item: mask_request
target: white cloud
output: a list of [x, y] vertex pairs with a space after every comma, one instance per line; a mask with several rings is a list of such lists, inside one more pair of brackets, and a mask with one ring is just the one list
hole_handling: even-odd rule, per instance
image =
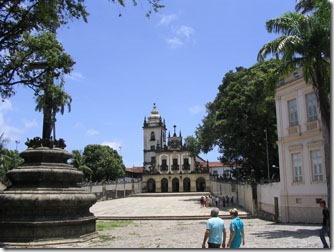
[[167, 44], [168, 44], [170, 48], [175, 48], [183, 46], [184, 42], [183, 44], [183, 40], [182, 42], [181, 39], [177, 37], [175, 37], [167, 39]]
[[86, 133], [91, 136], [94, 136], [99, 134], [99, 131], [98, 131], [94, 129], [89, 129], [89, 131], [88, 129]]
[[189, 108], [189, 112], [192, 114], [197, 114], [203, 111], [204, 110], [203, 107], [199, 106], [200, 105], [196, 105], [194, 106], [193, 106]]
[[187, 38], [188, 39], [192, 36], [195, 30], [192, 27], [184, 25], [182, 25], [176, 29], [175, 32], [178, 35], [182, 37], [182, 36]]
[[173, 49], [181, 47], [192, 41], [193, 41], [193, 36], [195, 32], [195, 29], [189, 26], [183, 25], [179, 26], [176, 26], [171, 28], [172, 35], [168, 38], [167, 37], [166, 41], [169, 47]]
[[37, 127], [38, 125], [37, 121], [35, 120], [37, 119], [28, 120], [24, 119], [23, 121], [25, 128], [30, 128]]
[[177, 16], [175, 14], [165, 15], [161, 14], [163, 15], [160, 15], [160, 19], [159, 24], [162, 25], [168, 26], [171, 22], [177, 19]]
[[115, 150], [120, 154], [121, 153], [119, 153], [122, 147], [121, 143], [119, 142], [104, 142], [100, 144], [103, 145], [108, 146]]
[[195, 32], [194, 28], [190, 26], [182, 24], [182, 25], [178, 24], [175, 22], [178, 18], [180, 16], [180, 12], [179, 14], [159, 15], [160, 19], [159, 21], [159, 25], [162, 26], [166, 27], [168, 30], [169, 35], [167, 35], [165, 40], [168, 46], [173, 49], [181, 47], [192, 41], [193, 41], [193, 37]]

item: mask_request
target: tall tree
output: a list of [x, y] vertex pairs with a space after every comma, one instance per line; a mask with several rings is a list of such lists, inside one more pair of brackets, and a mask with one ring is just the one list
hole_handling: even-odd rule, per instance
[[117, 178], [125, 175], [125, 167], [123, 163], [122, 158], [117, 152], [117, 151], [108, 146], [100, 145], [88, 145], [84, 148], [83, 155], [84, 161], [84, 165], [88, 167], [93, 171], [92, 180], [93, 182], [97, 181], [99, 182], [105, 180], [113, 180]]
[[5, 148], [6, 144], [10, 141], [6, 138], [5, 137], [3, 132], [0, 136], [0, 181], [4, 183], [6, 186], [10, 185], [10, 183], [7, 177], [6, 178], [6, 173], [10, 170], [21, 164], [23, 160], [19, 155], [19, 153], [15, 150], [9, 150]]
[[[55, 0], [51, 1], [41, 0], [34, 0], [30, 1], [22, 0], [11, 1], [7, 0], [0, 0], [0, 30], [0, 94], [3, 99], [15, 94], [15, 85], [20, 84], [28, 86], [43, 82], [39, 79], [44, 79], [44, 75], [48, 69], [44, 69], [38, 74], [33, 74], [33, 71], [27, 67], [28, 61], [23, 57], [17, 58], [18, 52], [22, 43], [27, 39], [27, 34], [50, 30], [54, 30], [61, 25], [67, 24], [69, 20], [82, 18], [86, 22], [88, 14], [85, 9], [84, 0]], [[23, 68], [26, 73], [22, 74]]]
[[36, 79], [34, 83], [29, 83], [30, 87], [35, 91], [37, 105], [35, 109], [43, 111], [43, 126], [42, 139], [50, 139], [53, 124], [52, 116], [65, 106], [66, 102], [71, 102], [70, 96], [65, 93], [62, 89], [64, 82], [63, 76], [71, 72], [74, 62], [68, 54], [64, 50], [63, 46], [57, 41], [55, 33], [51, 32], [44, 32], [33, 36], [28, 33], [24, 35], [25, 39], [20, 44], [14, 55], [19, 62], [25, 61], [25, 64], [18, 68], [17, 73], [21, 79], [27, 79], [26, 76], [39, 76], [37, 81]]
[[89, 181], [91, 181], [92, 180], [93, 172], [88, 166], [84, 164], [84, 158], [80, 150], [73, 150], [72, 153], [72, 157], [69, 163], [79, 170], [83, 172], [84, 176], [84, 180]]
[[[18, 76], [18, 71], [26, 66], [26, 62], [24, 58], [17, 59], [15, 56], [19, 46], [25, 38], [23, 35], [43, 31], [56, 31], [60, 26], [65, 25], [70, 21], [74, 19], [81, 19], [86, 23], [89, 13], [86, 11], [85, 0], [14, 0], [0, 0], [0, 90], [0, 95], [3, 100], [15, 94], [15, 86], [18, 84], [29, 86], [36, 82], [41, 83], [40, 78], [43, 78], [43, 74], [39, 75], [29, 74], [31, 70], [29, 68], [25, 68], [27, 74]], [[156, 12], [165, 6], [160, 4], [160, 0], [146, 0], [148, 4], [147, 16], [151, 15], [152, 11]], [[125, 0], [109, 0], [111, 2], [125, 7]], [[137, 0], [132, 0], [133, 5], [137, 5]], [[48, 69], [44, 69], [44, 75]]]
[[284, 63], [278, 71], [281, 77], [291, 73], [298, 67], [302, 67], [304, 78], [307, 83], [313, 86], [319, 105], [323, 127], [324, 137], [325, 162], [328, 196], [328, 200], [331, 201], [331, 170], [330, 121], [330, 29], [331, 14], [330, 9], [330, 2], [326, 0], [299, 0], [296, 5], [296, 9], [311, 14], [306, 15], [296, 12], [288, 12], [277, 18], [271, 19], [266, 22], [266, 28], [269, 33], [274, 33], [281, 34], [281, 36], [263, 46], [260, 50], [258, 56], [258, 61], [263, 61], [269, 55], [273, 55], [281, 59]]
[[[52, 85], [50, 86], [47, 94], [45, 92], [41, 94], [36, 97], [36, 105], [35, 109], [39, 111], [44, 111], [45, 109], [45, 105], [50, 103], [50, 115], [47, 120], [51, 122], [51, 128], [52, 128], [53, 132], [53, 138], [55, 141], [56, 137], [56, 130], [55, 126], [56, 120], [56, 114], [58, 113], [63, 114], [65, 110], [65, 106], [69, 107], [68, 108], [68, 112], [72, 111], [71, 110], [71, 105], [72, 99], [70, 95], [66, 93], [63, 89], [63, 83], [59, 84], [61, 85]], [[48, 103], [46, 99], [50, 99], [50, 102]], [[50, 126], [50, 125], [46, 126], [49, 128]]]
[[202, 120], [202, 124], [196, 128], [196, 136], [203, 152], [206, 153], [215, 145], [219, 147], [219, 151], [222, 155], [220, 158], [222, 162], [237, 163], [241, 166], [246, 176], [250, 176], [252, 168], [256, 171], [256, 175], [258, 179], [266, 175], [268, 170], [266, 159], [266, 142], [264, 130], [267, 129], [270, 163], [277, 164], [278, 156], [276, 141], [277, 137], [276, 128], [276, 118], [273, 85], [275, 81], [275, 70], [280, 62], [273, 60], [262, 64], [257, 64], [248, 69], [242, 67], [238, 67], [235, 73], [231, 71], [225, 74], [223, 82], [218, 89], [219, 91], [214, 101], [207, 104], [207, 116]]
[[199, 155], [200, 151], [200, 146], [196, 138], [192, 136], [187, 136], [184, 140], [184, 144], [186, 149], [190, 152], [190, 157], [195, 158]]

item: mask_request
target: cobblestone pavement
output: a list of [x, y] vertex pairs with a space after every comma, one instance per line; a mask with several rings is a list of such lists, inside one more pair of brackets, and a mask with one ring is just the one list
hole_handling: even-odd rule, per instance
[[[95, 215], [104, 218], [110, 216], [140, 216], [159, 215], [164, 216], [164, 220], [150, 220], [146, 219], [121, 221], [124, 225], [120, 227], [99, 231], [93, 239], [78, 242], [51, 244], [46, 242], [40, 244], [39, 248], [58, 248], [67, 249], [76, 248], [80, 249], [111, 248], [130, 248], [134, 249], [151, 248], [201, 248], [207, 218], [209, 218], [211, 207], [205, 208], [201, 208], [199, 204], [199, 196], [177, 196], [173, 197], [132, 197], [99, 202], [92, 206], [91, 210]], [[254, 218], [243, 218], [245, 224], [246, 244], [242, 247], [246, 249], [265, 248], [275, 249], [280, 248], [323, 248], [319, 236], [320, 225], [304, 224], [279, 224]], [[223, 208], [220, 213], [225, 222], [227, 229], [227, 234], [229, 235], [228, 228], [231, 220], [227, 216], [228, 208]], [[201, 219], [172, 219], [173, 216], [181, 216], [179, 215], [190, 216], [202, 215], [206, 218]], [[167, 213], [171, 216], [170, 220], [166, 219]], [[105, 221], [109, 220], [98, 220], [98, 222]]]
[[[201, 248], [204, 234], [206, 221], [210, 214], [211, 208], [201, 208], [199, 204], [199, 195], [188, 196], [158, 197], [132, 197], [121, 199], [98, 202], [91, 208], [91, 211], [102, 219], [109, 216], [136, 216], [140, 217], [149, 216], [157, 216], [166, 217], [170, 216], [171, 220], [131, 220], [127, 226], [103, 231], [99, 231], [97, 237], [89, 241], [79, 243], [63, 244], [49, 246], [55, 248], [152, 248]], [[320, 225], [284, 224], [277, 224], [273, 222], [250, 218], [245, 220], [246, 244], [242, 247], [251, 249], [258, 248], [321, 248], [322, 244], [319, 237]], [[229, 207], [221, 208], [220, 214], [225, 221], [226, 227], [228, 228], [231, 220], [227, 217]], [[204, 216], [205, 218], [198, 220], [175, 220], [171, 217], [182, 216]], [[239, 214], [247, 213], [240, 209]], [[321, 214], [321, 208], [318, 213]]]
[[[201, 248], [203, 238], [205, 229], [205, 220], [188, 220], [184, 221], [180, 220], [142, 220], [138, 221], [132, 221], [126, 226], [104, 231], [99, 231], [97, 237], [89, 241], [79, 243], [61, 244], [49, 246], [44, 246], [44, 248], [133, 248], [141, 249], [144, 248]], [[285, 225], [257, 219], [244, 219], [245, 224], [246, 244], [241, 248], [247, 248], [251, 249], [258, 248], [269, 248], [273, 249], [282, 248], [322, 248], [321, 242], [318, 235], [319, 231], [319, 226], [311, 225]], [[228, 218], [225, 222], [228, 228], [230, 221]]]

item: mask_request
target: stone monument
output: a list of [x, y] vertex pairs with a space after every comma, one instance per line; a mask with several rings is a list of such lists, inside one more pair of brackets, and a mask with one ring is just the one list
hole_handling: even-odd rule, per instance
[[67, 239], [78, 239], [96, 234], [96, 217], [88, 210], [96, 201], [96, 196], [86, 191], [77, 184], [82, 181], [83, 173], [66, 162], [71, 158], [72, 154], [63, 149], [65, 146], [64, 142], [43, 144], [41, 140], [35, 138], [28, 143], [28, 149], [19, 154], [24, 160], [23, 164], [9, 171], [7, 175], [12, 183], [12, 185], [4, 191], [0, 192], [0, 243], [4, 244], [49, 241]]

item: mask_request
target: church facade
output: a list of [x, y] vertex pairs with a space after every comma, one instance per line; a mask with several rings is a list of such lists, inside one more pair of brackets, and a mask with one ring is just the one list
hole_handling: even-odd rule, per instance
[[183, 143], [183, 139], [181, 133], [177, 134], [175, 124], [172, 135], [169, 132], [167, 137], [167, 129], [165, 121], [158, 112], [155, 103], [153, 109], [147, 119], [145, 116], [143, 127], [144, 135], [143, 147], [144, 159], [142, 181], [142, 192], [193, 192], [210, 191], [210, 176], [208, 167], [202, 166], [205, 161], [197, 157], [195, 158], [191, 156], [190, 152]]

